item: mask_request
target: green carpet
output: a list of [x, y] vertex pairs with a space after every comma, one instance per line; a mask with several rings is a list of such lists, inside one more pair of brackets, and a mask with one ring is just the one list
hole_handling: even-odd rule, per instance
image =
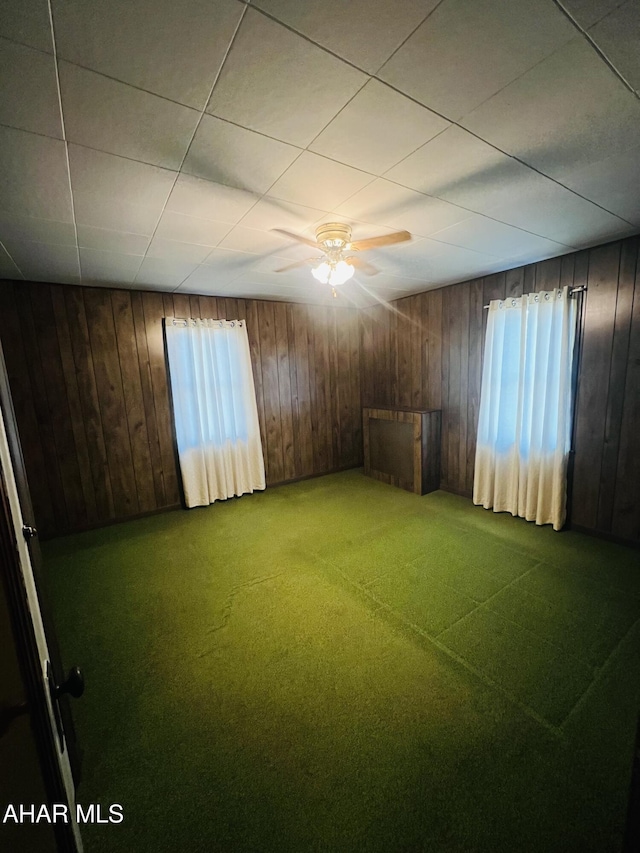
[[45, 543], [45, 566], [65, 664], [82, 664], [88, 689], [75, 706], [78, 735], [85, 754], [79, 802], [122, 803], [126, 820], [121, 825], [89, 826], [84, 831], [87, 853], [363, 852], [466, 851], [619, 851], [624, 825], [634, 733], [640, 699], [640, 567], [637, 552], [570, 532], [562, 534], [473, 506], [469, 500], [441, 492], [420, 498], [350, 471], [272, 489], [202, 509], [170, 513]]

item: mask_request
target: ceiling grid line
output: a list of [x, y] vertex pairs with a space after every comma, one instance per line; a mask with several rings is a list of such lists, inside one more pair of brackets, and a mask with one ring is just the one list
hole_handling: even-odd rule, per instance
[[[561, 0], [552, 0], [555, 4], [587, 42], [609, 69], [628, 90], [633, 95], [640, 100], [640, 94], [631, 84], [622, 73], [599, 46], [585, 28], [581, 26], [575, 18], [567, 9]], [[605, 19], [610, 14], [624, 4], [620, 3], [600, 19], [597, 23]]]
[[71, 178], [71, 174], [69, 153], [62, 100], [57, 53], [57, 49], [51, 0], [47, 0], [47, 7], [51, 32], [51, 39], [52, 45], [56, 87], [60, 116], [62, 138], [64, 142], [65, 158], [68, 181], [72, 221], [75, 238], [79, 280], [82, 281], [82, 267], [75, 211], [73, 187]]

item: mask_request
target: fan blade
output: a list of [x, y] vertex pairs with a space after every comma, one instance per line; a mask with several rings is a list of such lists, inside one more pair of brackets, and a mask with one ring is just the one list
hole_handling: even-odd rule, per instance
[[380, 272], [376, 267], [360, 258], [356, 257], [350, 257], [346, 259], [346, 262], [360, 270], [367, 275], [371, 276], [376, 275]]
[[401, 231], [390, 234], [366, 239], [351, 243], [350, 248], [357, 251], [361, 251], [373, 248], [390, 245], [407, 241], [412, 239], [410, 233], [406, 231]]
[[270, 231], [286, 236], [286, 237], [314, 248], [315, 249], [319, 249], [317, 242], [313, 240], [286, 230], [278, 228], [275, 228]]
[[287, 271], [304, 266], [309, 263], [316, 261], [321, 259], [313, 258], [307, 258], [307, 259], [293, 263], [282, 268], [276, 270], [273, 272], [279, 273]]

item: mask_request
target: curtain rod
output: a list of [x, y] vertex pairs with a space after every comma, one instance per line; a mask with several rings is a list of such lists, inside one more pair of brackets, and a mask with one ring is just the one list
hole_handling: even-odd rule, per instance
[[[586, 292], [588, 288], [587, 285], [581, 285], [576, 287], [570, 288], [569, 293], [570, 296], [577, 293]], [[484, 305], [483, 308], [484, 310], [489, 309], [490, 305]]]

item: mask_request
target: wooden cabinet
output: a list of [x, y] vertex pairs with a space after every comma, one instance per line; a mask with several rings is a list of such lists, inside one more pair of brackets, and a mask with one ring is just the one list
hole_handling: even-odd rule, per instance
[[384, 407], [365, 407], [363, 412], [364, 466], [365, 474], [387, 483], [421, 495], [439, 489], [441, 410], [420, 410]]

